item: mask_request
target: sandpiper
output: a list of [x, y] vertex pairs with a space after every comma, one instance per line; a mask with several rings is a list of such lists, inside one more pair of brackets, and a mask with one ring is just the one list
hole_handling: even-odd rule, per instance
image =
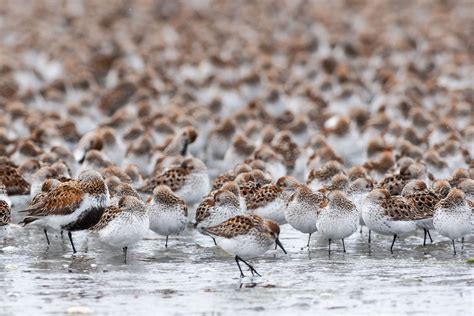
[[452, 241], [453, 251], [456, 255], [455, 239], [460, 238], [471, 232], [472, 228], [471, 220], [472, 214], [472, 210], [469, 206], [465, 198], [465, 194], [459, 189], [452, 189], [449, 193], [446, 198], [443, 199], [436, 205], [433, 218], [433, 224], [435, 229], [442, 235], [451, 239]]
[[345, 247], [344, 238], [346, 238], [353, 234], [357, 229], [357, 225], [359, 221], [359, 213], [355, 204], [351, 202], [343, 192], [335, 190], [328, 193], [328, 200], [325, 207], [321, 208], [316, 225], [318, 230], [324, 238], [328, 240], [328, 251], [331, 252], [331, 241], [341, 239], [343, 247], [343, 252], [346, 252]]
[[240, 278], [245, 277], [239, 262], [242, 262], [249, 267], [252, 275], [260, 275], [250, 264], [242, 258], [252, 258], [261, 255], [272, 248], [275, 244], [280, 247], [285, 254], [287, 253], [279, 239], [280, 229], [279, 225], [273, 221], [264, 219], [255, 215], [239, 215], [228, 220], [216, 226], [207, 228], [203, 231], [215, 238], [217, 245], [230, 254], [235, 255], [235, 260], [240, 271]]
[[320, 192], [313, 193], [306, 185], [301, 184], [296, 188], [294, 193], [290, 196], [285, 212], [285, 217], [288, 224], [297, 230], [305, 234], [309, 234], [307, 246], [309, 248], [311, 236], [317, 229], [316, 225], [319, 212], [323, 202], [325, 201], [324, 195]]
[[171, 235], [175, 235], [185, 230], [187, 222], [187, 207], [184, 200], [174, 195], [170, 188], [161, 184], [153, 190], [153, 194], [147, 205], [147, 209], [150, 223], [150, 229], [156, 233], [167, 237], [166, 238], [165, 246], [167, 249], [168, 243], [168, 237]]
[[74, 253], [77, 253], [72, 238], [72, 231], [88, 229], [97, 223], [100, 219], [105, 208], [109, 205], [110, 201], [109, 191], [101, 175], [95, 171], [89, 170], [81, 173], [77, 181], [73, 180], [62, 183], [51, 191], [35, 205], [31, 205], [25, 211], [27, 215], [21, 223], [25, 225], [33, 223], [56, 230], [66, 230]]
[[149, 219], [146, 212], [146, 206], [142, 201], [133, 196], [124, 196], [119, 200], [118, 205], [113, 205], [106, 208], [99, 222], [91, 228], [92, 231], [98, 234], [100, 240], [105, 243], [113, 247], [123, 249], [124, 261], [126, 263], [128, 247], [140, 241], [146, 234], [150, 226]]
[[391, 251], [393, 254], [393, 246], [398, 236], [405, 235], [414, 232], [416, 229], [416, 224], [413, 219], [412, 208], [402, 197], [391, 197], [389, 191], [384, 189], [376, 189], [370, 192], [365, 200], [362, 211], [362, 215], [364, 222], [369, 229], [383, 235], [392, 235], [393, 239], [391, 247]]

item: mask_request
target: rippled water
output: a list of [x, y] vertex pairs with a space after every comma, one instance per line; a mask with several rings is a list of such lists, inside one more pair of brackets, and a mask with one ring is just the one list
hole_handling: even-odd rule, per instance
[[367, 232], [354, 234], [346, 242], [347, 254], [342, 253], [340, 243], [334, 243], [329, 257], [326, 243], [313, 239], [310, 252], [303, 248], [307, 237], [285, 225], [282, 229], [281, 240], [290, 255], [285, 255], [280, 251], [273, 251], [251, 262], [264, 277], [239, 279], [239, 272], [232, 257], [213, 246], [212, 240], [190, 229], [184, 235], [170, 239], [169, 249], [164, 248], [164, 238], [150, 232], [149, 237], [130, 248], [127, 265], [123, 263], [121, 250], [111, 249], [84, 233], [74, 234], [78, 254], [72, 255], [68, 239], [57, 234], [50, 234], [52, 245], [48, 248], [41, 230], [31, 227], [14, 227], [7, 239], [0, 243], [0, 314], [61, 314], [69, 312], [92, 312], [96, 314], [138, 313], [143, 314], [246, 314], [258, 311], [264, 314], [314, 313], [319, 312], [334, 314], [388, 313], [405, 314], [469, 314], [474, 310], [473, 267], [465, 260], [473, 255], [474, 238], [470, 235], [466, 240], [463, 253], [453, 257], [450, 241], [433, 232], [434, 244], [422, 247], [422, 232], [397, 243], [393, 256], [389, 250], [391, 238], [374, 235], [370, 252], [367, 243]]

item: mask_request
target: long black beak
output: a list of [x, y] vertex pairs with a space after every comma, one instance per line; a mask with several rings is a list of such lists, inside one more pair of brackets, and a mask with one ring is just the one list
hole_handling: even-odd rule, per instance
[[77, 162], [81, 164], [84, 162], [85, 158], [85, 152], [84, 154], [80, 160]]
[[181, 154], [182, 156], [186, 156], [187, 152], [188, 144], [188, 140], [185, 140], [184, 145], [182, 149]]
[[277, 246], [279, 246], [286, 255], [287, 253], [283, 246], [278, 238], [275, 240]]

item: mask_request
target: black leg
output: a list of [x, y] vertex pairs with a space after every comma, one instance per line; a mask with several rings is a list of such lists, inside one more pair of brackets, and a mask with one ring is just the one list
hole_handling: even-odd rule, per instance
[[242, 278], [246, 276], [244, 275], [239, 262], [239, 257], [237, 256], [235, 256], [235, 260], [237, 264], [240, 271], [240, 277]]
[[217, 243], [214, 237], [210, 236], [213, 240], [215, 246], [217, 246]]
[[362, 226], [361, 224], [360, 229], [360, 233], [361, 235], [363, 231]]
[[369, 233], [368, 242], [370, 245], [371, 241], [371, 231], [369, 228]]
[[73, 241], [72, 237], [72, 233], [69, 231], [68, 230], [68, 235], [73, 251], [73, 253], [76, 253], [76, 251]]
[[310, 241], [312, 234], [311, 232], [309, 235], [307, 246], [309, 249], [310, 245]]
[[60, 233], [61, 237], [62, 239], [63, 237], [63, 231], [62, 229]]
[[[168, 236], [166, 236], [165, 248], [167, 248], [168, 244]], [[214, 241], [215, 243], [215, 240]]]
[[328, 239], [328, 251], [330, 255], [331, 249], [331, 239]]
[[346, 252], [345, 246], [344, 239], [342, 239], [343, 251], [345, 254]]
[[47, 231], [48, 230], [44, 229], [44, 233], [47, 241], [47, 244], [50, 245], [49, 237], [48, 236]]
[[127, 261], [127, 253], [128, 247], [124, 247], [123, 250], [124, 259], [124, 263], [128, 262]]
[[433, 240], [430, 234], [430, 232], [427, 228], [426, 232], [427, 230], [427, 234], [429, 238], [431, 243], [433, 243]]
[[452, 243], [454, 255], [456, 255], [455, 241], [453, 238]]
[[462, 237], [461, 240], [461, 252], [463, 252], [464, 248], [464, 237]]
[[424, 228], [424, 239], [423, 246], [426, 246], [426, 241], [427, 233], [427, 229]]
[[395, 233], [392, 243], [390, 250], [391, 248], [391, 252], [393, 255], [393, 247], [397, 237], [397, 236]]
[[252, 274], [253, 276], [254, 274], [254, 273], [261, 277], [261, 275], [256, 271], [254, 267], [240, 257], [238, 256], [235, 257], [242, 262], [247, 265], [250, 270]]

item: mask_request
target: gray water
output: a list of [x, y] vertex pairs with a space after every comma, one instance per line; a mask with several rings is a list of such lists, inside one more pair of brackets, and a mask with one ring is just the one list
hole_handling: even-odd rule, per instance
[[[331, 255], [328, 255], [326, 243], [314, 237], [309, 251], [301, 248], [306, 244], [307, 237], [286, 225], [282, 227], [281, 240], [289, 254], [285, 255], [280, 251], [270, 251], [261, 257], [250, 261], [263, 277], [240, 279], [238, 269], [232, 257], [213, 246], [212, 240], [190, 229], [181, 236], [170, 238], [168, 250], [164, 246], [164, 238], [151, 232], [148, 237], [130, 248], [127, 264], [123, 264], [122, 250], [108, 248], [86, 233], [75, 233], [74, 238], [78, 253], [73, 255], [66, 235], [62, 239], [59, 233], [50, 233], [51, 245], [47, 246], [41, 230], [33, 227], [13, 227], [8, 237], [0, 242], [0, 315], [92, 313], [97, 314], [173, 314], [184, 315], [251, 314], [257, 312], [262, 315], [299, 314], [313, 314], [319, 312], [327, 314], [415, 314], [472, 315], [474, 309], [473, 268], [466, 260], [473, 256], [474, 237], [470, 235], [465, 241], [463, 253], [453, 256], [450, 241], [433, 232], [434, 244], [422, 247], [422, 232], [396, 243], [394, 254], [390, 254], [391, 237], [373, 235], [370, 251], [367, 242], [367, 231], [355, 234], [346, 240], [347, 253], [341, 252], [341, 243], [333, 243]], [[460, 241], [457, 246], [460, 253]]]

